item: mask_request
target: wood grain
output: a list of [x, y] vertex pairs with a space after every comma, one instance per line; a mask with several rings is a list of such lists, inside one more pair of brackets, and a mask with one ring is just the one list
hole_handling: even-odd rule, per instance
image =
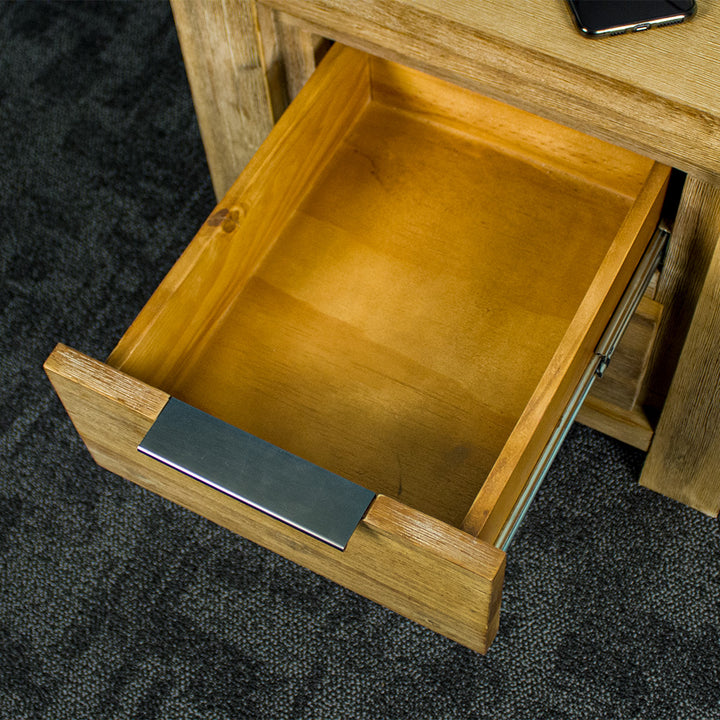
[[[288, 77], [283, 41], [281, 37], [276, 19], [277, 13], [266, 6], [253, 4], [257, 22], [256, 26], [257, 30], [256, 39], [258, 53], [262, 53], [268, 92], [270, 97], [270, 108], [274, 122], [279, 119], [289, 104]], [[248, 162], [236, 162], [235, 174], [228, 178], [231, 184]], [[249, 0], [223, 0], [227, 12], [232, 12], [233, 4], [237, 2], [245, 2]], [[268, 134], [257, 129], [263, 139]], [[221, 108], [215, 107], [213, 112], [217, 113], [221, 112]], [[251, 124], [249, 120], [245, 119], [242, 124]], [[216, 122], [220, 122], [220, 117], [216, 117]], [[221, 199], [222, 195], [217, 195], [217, 200]]]
[[720, 334], [720, 244], [716, 244], [684, 346], [641, 478], [641, 484], [715, 517], [720, 510], [720, 356], [717, 339]]
[[288, 99], [293, 100], [297, 95], [311, 76], [315, 69], [317, 64], [328, 50], [328, 42], [320, 36], [309, 33], [294, 23], [293, 18], [282, 13], [276, 13], [276, 25], [283, 59]]
[[669, 175], [668, 167], [655, 166], [646, 185], [626, 218], [621, 229], [561, 342], [488, 477], [463, 522], [462, 528], [493, 544], [525, 485], [564, 408], [567, 404], [592, 357], [597, 343], [630, 279], [657, 224]]
[[[356, 3], [345, 0], [269, 0], [259, 7], [272, 7], [292, 15], [309, 30], [392, 59], [397, 59], [526, 109], [688, 171], [691, 175], [678, 221], [694, 215], [680, 235], [701, 240], [693, 253], [694, 242], [677, 241], [661, 299], [667, 309], [653, 359], [648, 401], [659, 407], [664, 400], [704, 275], [713, 245], [712, 227], [720, 205], [714, 195], [720, 182], [720, 45], [716, 31], [720, 21], [720, 3], [700, 3], [697, 16], [689, 24], [594, 42], [579, 36], [563, 2], [486, 0], [472, 5], [460, 0], [378, 0]], [[193, 65], [223, 68], [222, 54], [187, 54], [189, 75]], [[200, 118], [201, 126], [226, 123], [227, 107], [216, 104], [212, 113]], [[226, 142], [217, 162], [229, 162], [240, 168], [245, 159], [234, 160], [232, 143]], [[244, 87], [251, 104], [264, 105], [264, 91], [260, 86]], [[686, 400], [685, 415], [693, 416], [692, 399]], [[701, 259], [694, 268], [682, 258]], [[697, 357], [698, 368], [713, 361]], [[185, 22], [188, 32], [202, 33], [202, 22], [196, 32]], [[225, 5], [239, 4], [244, 0], [226, 0]], [[617, 422], [617, 407], [608, 421]], [[250, 127], [257, 124], [251, 119], [241, 120]], [[695, 212], [690, 208], [695, 194]]]
[[[157, 387], [163, 387], [183, 369], [194, 352], [202, 350], [204, 337], [222, 317], [235, 297], [260, 264], [329, 155], [368, 100], [367, 63], [336, 54], [326, 59], [325, 72], [306, 87], [307, 105], [290, 107], [275, 127], [269, 139], [255, 156], [147, 303], [111, 355], [110, 364]], [[345, 88], [345, 93], [336, 92], [338, 85]], [[314, 102], [318, 95], [323, 97], [323, 103]]]
[[[244, 209], [242, 224], [224, 233], [228, 217], [217, 211], [183, 257], [111, 355], [108, 363], [209, 413], [323, 467], [453, 525], [459, 527], [563, 341], [569, 361], [581, 342], [588, 361], [597, 338], [579, 339], [611, 312], [647, 240], [644, 223], [659, 201], [667, 171], [638, 156], [441, 81], [346, 49], [334, 49], [220, 207]], [[532, 422], [553, 426], [558, 417], [536, 413], [516, 447], [524, 448], [538, 429]], [[287, 198], [300, 171], [305, 195], [294, 204]], [[569, 366], [559, 361], [551, 371], [562, 378]], [[326, 139], [331, 117], [335, 139]], [[552, 400], [554, 414], [563, 408]]]
[[[587, 364], [655, 229], [670, 170], [642, 157], [445, 82], [347, 48], [334, 47], [103, 365], [59, 346], [45, 367], [76, 426], [99, 464], [473, 648], [484, 652], [497, 628], [504, 555], [490, 545], [512, 507]], [[379, 493], [343, 554], [137, 453], [136, 445], [170, 395]]]
[[137, 452], [137, 446], [169, 397], [164, 393], [66, 347], [58, 345], [44, 366], [71, 418], [96, 461], [104, 467], [144, 487], [388, 607], [481, 653], [486, 651], [497, 629], [505, 561], [504, 553], [460, 531], [406, 507], [390, 498], [377, 497], [351, 539], [345, 552], [338, 551]]
[[459, 0], [372, 0], [360, 3], [349, 0], [267, 0], [268, 5], [299, 18], [313, 31], [376, 54], [399, 61], [641, 153], [709, 181], [720, 182], [720, 42], [716, 33], [720, 22], [720, 4], [700, 2], [697, 16], [689, 23], [641, 34], [594, 41], [579, 36], [563, 1], [525, 0], [521, 3], [489, 0], [473, 4]]

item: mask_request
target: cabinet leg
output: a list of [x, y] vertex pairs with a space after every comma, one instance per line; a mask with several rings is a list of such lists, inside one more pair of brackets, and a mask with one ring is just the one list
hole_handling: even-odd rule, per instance
[[273, 100], [277, 93], [273, 87], [273, 66], [269, 67], [261, 34], [262, 30], [253, 0], [233, 0], [201, 2], [194, 0], [170, 0], [214, 188], [217, 198], [222, 197], [273, 126], [275, 118]]
[[660, 410], [667, 395], [703, 286], [704, 281], [720, 232], [720, 187], [708, 184], [688, 176], [684, 186], [673, 230], [672, 239], [655, 298], [664, 307], [649, 367], [645, 394], [642, 399], [643, 405]]
[[321, 55], [325, 45], [323, 40], [294, 25], [291, 19], [251, 0], [231, 0], [199, 2], [195, 0], [170, 0], [215, 193], [218, 199], [222, 198], [270, 131], [290, 100], [295, 96], [314, 69], [316, 59]]
[[316, 65], [322, 58], [330, 45], [329, 41], [318, 35], [313, 34], [298, 26], [293, 18], [281, 12], [275, 12], [276, 27], [281, 56], [283, 61], [288, 100], [293, 100], [315, 69]]
[[677, 343], [660, 343], [660, 350], [665, 352], [665, 363], [656, 362], [655, 379], [661, 385], [671, 372], [673, 355], [680, 354], [640, 481], [641, 485], [678, 500], [712, 516], [717, 516], [720, 509], [720, 343], [720, 189], [689, 179], [682, 199], [677, 228], [680, 244], [671, 274], [673, 301], [666, 331], [668, 338], [674, 332], [679, 339]]

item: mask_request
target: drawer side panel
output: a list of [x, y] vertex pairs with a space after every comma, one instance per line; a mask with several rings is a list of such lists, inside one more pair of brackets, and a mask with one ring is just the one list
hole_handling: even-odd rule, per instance
[[578, 311], [529, 403], [465, 519], [462, 529], [493, 544], [514, 506], [578, 383], [594, 354], [594, 350], [640, 261], [658, 222], [670, 170], [657, 164], [649, 176], [646, 186], [629, 213]]
[[233, 300], [263, 261], [309, 187], [370, 99], [369, 74], [366, 60], [355, 53], [340, 53], [338, 49], [329, 53], [323, 65], [325, 72], [314, 76], [304, 89], [303, 102], [293, 104], [282, 117], [251, 161], [213, 212], [141, 311], [109, 357], [109, 364], [156, 387], [164, 387], [184, 371], [193, 356], [202, 351], [206, 339], [227, 311]]

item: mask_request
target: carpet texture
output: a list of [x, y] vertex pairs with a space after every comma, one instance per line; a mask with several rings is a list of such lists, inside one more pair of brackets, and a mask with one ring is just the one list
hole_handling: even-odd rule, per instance
[[169, 6], [154, 2], [5, 2], [0, 5], [0, 718], [268, 719], [383, 718], [556, 720], [720, 718], [720, 536], [718, 522], [636, 486], [643, 454], [580, 426], [574, 427], [509, 554], [500, 632], [487, 657], [480, 656], [233, 535], [93, 465], [40, 368], [57, 340], [102, 360], [215, 204]]

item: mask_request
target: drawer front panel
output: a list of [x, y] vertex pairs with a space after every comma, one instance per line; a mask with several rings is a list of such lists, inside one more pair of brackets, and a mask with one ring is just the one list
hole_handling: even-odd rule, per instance
[[382, 495], [374, 500], [343, 553], [137, 451], [137, 447], [169, 400], [168, 395], [61, 344], [46, 361], [45, 370], [79, 433], [98, 464], [206, 518], [446, 636], [477, 651], [485, 652], [497, 631], [506, 554], [462, 532]]

